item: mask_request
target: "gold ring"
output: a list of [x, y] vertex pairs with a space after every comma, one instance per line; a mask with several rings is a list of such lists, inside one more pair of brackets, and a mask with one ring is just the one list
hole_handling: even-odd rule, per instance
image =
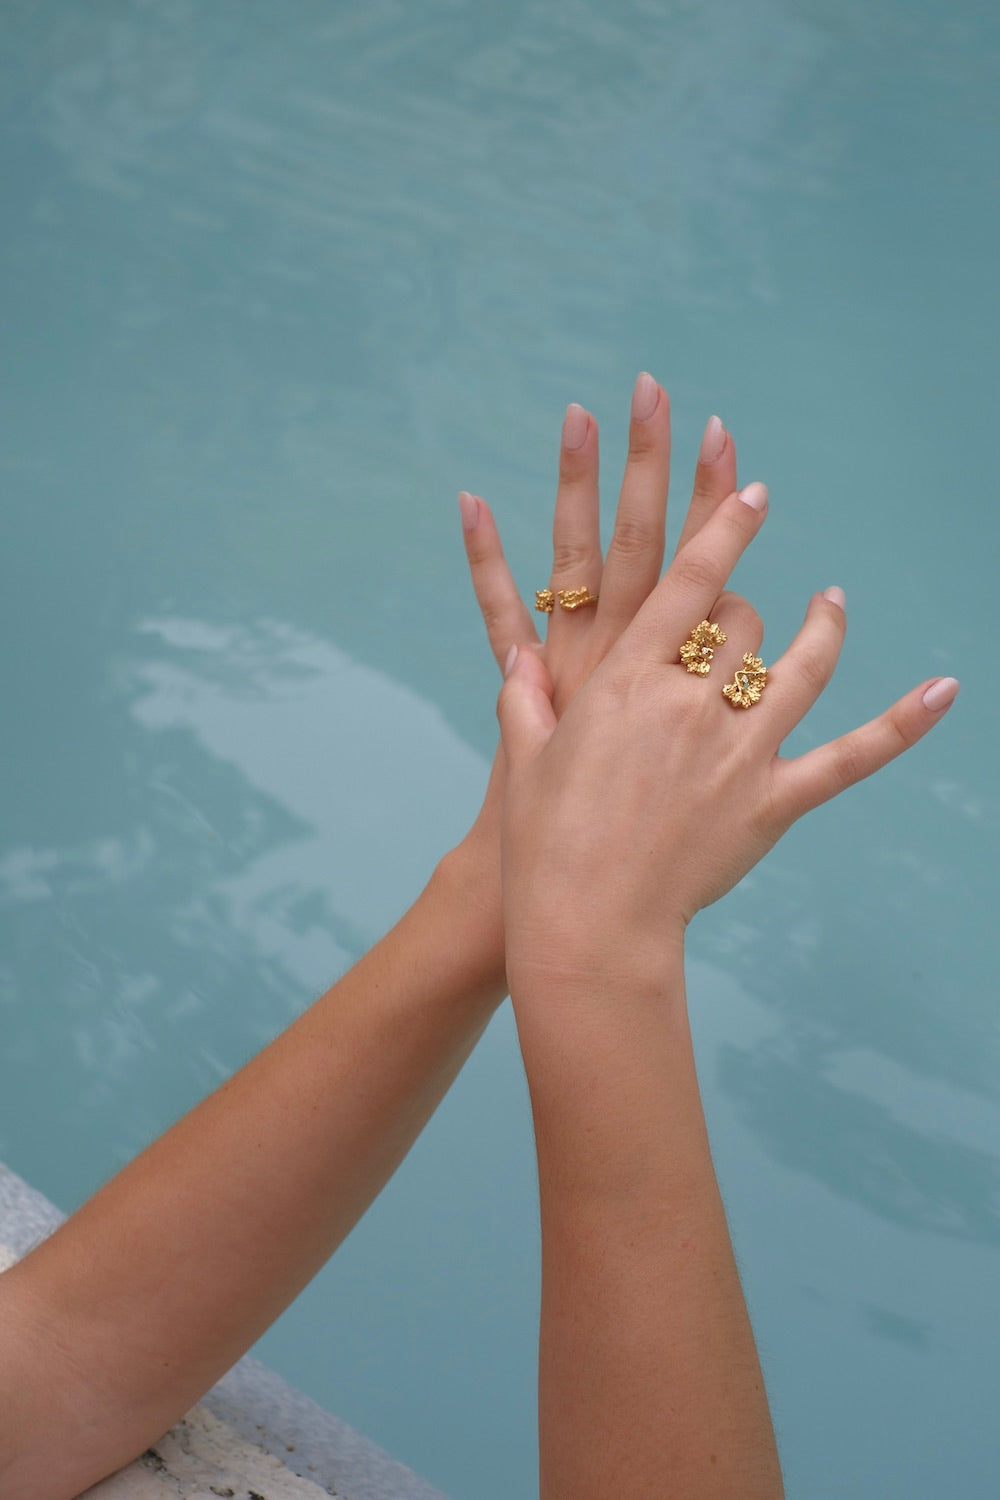
[[549, 613], [553, 613], [555, 601], [555, 596], [552, 590], [548, 589], [535, 591], [535, 610], [540, 612]]
[[599, 597], [590, 593], [588, 585], [574, 589], [563, 589], [558, 591], [558, 600], [561, 607], [565, 610], [571, 612], [582, 607], [596, 605]]
[[746, 653], [743, 657], [743, 665], [737, 671], [733, 682], [725, 686], [722, 691], [734, 707], [748, 708], [759, 702], [767, 682], [767, 670], [759, 657]]
[[700, 675], [709, 675], [714, 654], [714, 647], [726, 644], [727, 636], [719, 626], [704, 619], [692, 632], [689, 638], [680, 648], [680, 659], [686, 666], [688, 672]]

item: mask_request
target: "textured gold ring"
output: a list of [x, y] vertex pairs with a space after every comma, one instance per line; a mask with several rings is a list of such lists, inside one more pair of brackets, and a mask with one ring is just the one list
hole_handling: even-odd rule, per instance
[[726, 644], [727, 636], [719, 626], [704, 619], [692, 632], [689, 638], [680, 648], [680, 658], [689, 673], [700, 675], [709, 675], [714, 654], [714, 647]]
[[722, 690], [724, 696], [736, 707], [748, 708], [759, 702], [767, 682], [767, 670], [759, 657], [746, 653], [743, 657], [743, 665], [737, 671], [733, 682], [725, 686]]
[[583, 607], [596, 605], [599, 597], [591, 594], [587, 585], [578, 588], [559, 590], [557, 595], [560, 606], [565, 610], [571, 612]]
[[555, 593], [550, 589], [536, 590], [534, 609], [544, 613], [552, 613], [557, 599], [561, 608], [571, 612], [586, 606], [597, 605], [598, 595], [591, 594], [588, 585], [573, 589], [563, 589]]

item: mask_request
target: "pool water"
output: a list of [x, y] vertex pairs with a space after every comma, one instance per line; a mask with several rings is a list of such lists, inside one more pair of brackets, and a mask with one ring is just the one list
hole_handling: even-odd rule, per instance
[[[926, 675], [959, 675], [964, 693], [946, 723], [902, 762], [809, 819], [692, 931], [690, 990], [710, 1130], [773, 1403], [791, 1497], [928, 1500], [998, 1494], [1000, 1451], [993, 1405], [1000, 1338], [1000, 1059], [997, 980], [996, 575], [998, 12], [975, 3], [740, 0], [371, 4], [13, 0], [0, 27], [3, 557], [3, 786], [0, 810], [0, 1155], [67, 1210], [267, 1040], [385, 930], [475, 813], [493, 749], [496, 678], [465, 576], [454, 494], [466, 486], [491, 500], [524, 593], [544, 582], [558, 430], [566, 401], [581, 400], [600, 418], [607, 499], [614, 496], [633, 376], [648, 367], [670, 388], [675, 416], [675, 529], [704, 420], [717, 410], [737, 438], [742, 476], [771, 486], [768, 528], [737, 576], [767, 622], [766, 660], [780, 653], [815, 588], [845, 586], [851, 626], [838, 678], [788, 747], [803, 749], [860, 722]], [[533, 1493], [538, 1240], [530, 1120], [508, 1007], [389, 1189], [318, 1280], [259, 1345], [261, 1358], [456, 1497], [492, 1500]]]

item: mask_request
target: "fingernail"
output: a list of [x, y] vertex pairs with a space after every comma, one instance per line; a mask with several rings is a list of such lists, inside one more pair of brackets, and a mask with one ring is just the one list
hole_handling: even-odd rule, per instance
[[518, 647], [514, 643], [510, 648], [505, 659], [504, 670], [505, 679], [510, 673], [516, 660], [518, 653]]
[[632, 397], [631, 414], [633, 421], [643, 421], [651, 417], [657, 405], [659, 390], [657, 383], [649, 373], [643, 371], [637, 378]]
[[940, 712], [951, 705], [958, 693], [960, 684], [955, 678], [944, 677], [931, 684], [925, 691], [922, 698], [923, 704], [927, 709], [933, 712]]
[[570, 403], [567, 408], [562, 429], [562, 441], [565, 448], [570, 451], [578, 450], [583, 444], [586, 438], [588, 429], [588, 414], [582, 406], [576, 403]]
[[846, 596], [844, 590], [838, 586], [831, 586], [824, 591], [823, 597], [836, 605], [843, 610], [846, 606]]
[[458, 497], [463, 529], [468, 532], [474, 529], [478, 526], [480, 518], [479, 504], [477, 498], [465, 491], [459, 493]]
[[726, 437], [726, 431], [721, 420], [717, 415], [712, 415], [707, 423], [700, 448], [699, 458], [702, 463], [711, 463], [720, 457], [725, 447]]
[[760, 482], [754, 482], [738, 492], [739, 499], [755, 510], [760, 511], [764, 509], [768, 500], [768, 491], [766, 485]]

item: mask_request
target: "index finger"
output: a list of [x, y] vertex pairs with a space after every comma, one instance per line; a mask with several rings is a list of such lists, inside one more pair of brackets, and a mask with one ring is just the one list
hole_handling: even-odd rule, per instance
[[636, 653], [661, 662], [677, 660], [680, 643], [699, 621], [708, 617], [743, 552], [759, 531], [768, 510], [768, 494], [766, 486], [756, 481], [726, 498], [700, 529], [679, 551], [622, 639]]

